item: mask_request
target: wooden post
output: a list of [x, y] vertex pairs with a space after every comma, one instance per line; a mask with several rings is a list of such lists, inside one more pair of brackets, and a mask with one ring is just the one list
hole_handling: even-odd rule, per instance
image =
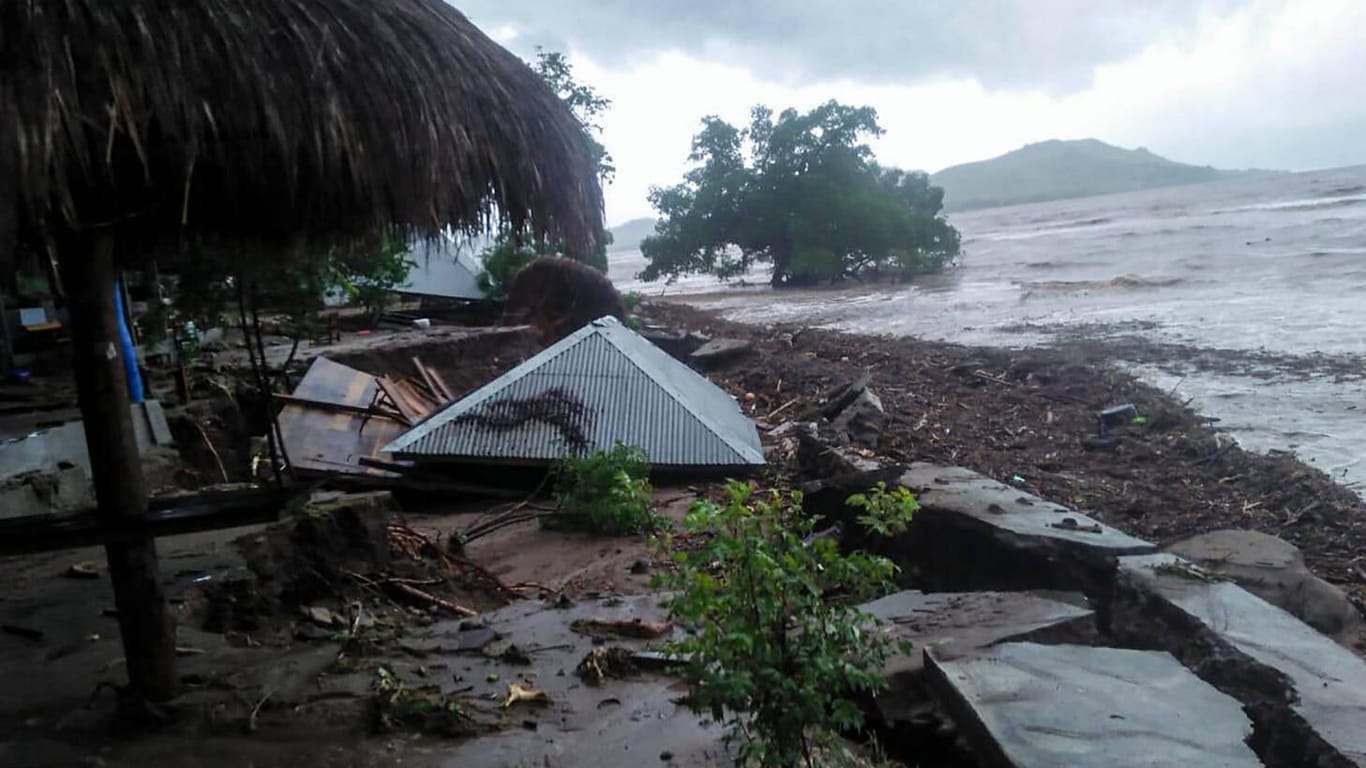
[[[146, 520], [147, 498], [131, 415], [127, 384], [121, 355], [114, 299], [114, 237], [107, 231], [68, 234], [58, 239], [60, 269], [71, 318], [74, 369], [102, 529], [111, 530], [140, 525]], [[132, 692], [152, 702], [173, 698], [178, 688], [174, 670], [175, 629], [165, 600], [154, 542], [151, 538], [105, 546]]]

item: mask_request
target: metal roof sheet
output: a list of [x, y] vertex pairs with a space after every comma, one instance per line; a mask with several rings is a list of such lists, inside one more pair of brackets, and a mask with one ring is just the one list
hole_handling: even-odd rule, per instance
[[415, 241], [410, 246], [408, 256], [415, 264], [410, 270], [405, 283], [394, 288], [395, 292], [457, 299], [478, 300], [486, 298], [478, 283], [478, 276], [483, 270], [482, 263], [463, 248], [443, 237], [434, 241]]
[[586, 415], [578, 424], [590, 448], [610, 449], [617, 441], [644, 448], [655, 466], [727, 467], [760, 465], [765, 462], [756, 427], [727, 393], [611, 317], [594, 321], [471, 394], [436, 413], [384, 448], [399, 458], [427, 457], [553, 461], [574, 450], [557, 426], [534, 420], [504, 430], [477, 419], [502, 403], [535, 398], [558, 388], [582, 404]]

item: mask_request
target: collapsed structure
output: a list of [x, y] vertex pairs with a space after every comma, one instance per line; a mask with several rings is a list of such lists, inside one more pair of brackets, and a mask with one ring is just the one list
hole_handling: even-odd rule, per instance
[[594, 321], [481, 388], [428, 417], [382, 449], [398, 460], [426, 466], [491, 464], [533, 466], [550, 464], [570, 454], [596, 449], [609, 450], [619, 443], [643, 448], [655, 470], [730, 471], [756, 467], [766, 463], [757, 430], [731, 396], [609, 315]]

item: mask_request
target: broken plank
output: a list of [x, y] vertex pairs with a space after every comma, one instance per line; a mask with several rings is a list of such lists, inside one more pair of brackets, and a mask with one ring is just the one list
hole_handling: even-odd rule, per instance
[[412, 424], [411, 420], [407, 419], [405, 414], [373, 406], [362, 406], [317, 400], [279, 393], [272, 393], [273, 398], [287, 405], [295, 405], [307, 408], [312, 408], [359, 415], [384, 417], [401, 423]]
[[376, 378], [376, 382], [379, 388], [402, 414], [404, 419], [411, 424], [421, 419], [422, 414], [417, 411], [408, 400], [399, 393], [397, 382], [386, 376]]
[[422, 380], [426, 385], [428, 389], [437, 400], [450, 400], [451, 398], [449, 393], [437, 379], [434, 372], [422, 363], [419, 357], [413, 356], [411, 359]]

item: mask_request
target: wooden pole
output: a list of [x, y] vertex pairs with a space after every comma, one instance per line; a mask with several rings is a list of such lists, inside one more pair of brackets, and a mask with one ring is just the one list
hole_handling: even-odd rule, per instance
[[[114, 298], [114, 237], [110, 231], [70, 233], [58, 239], [60, 270], [71, 316], [74, 371], [89, 453], [101, 528], [110, 533], [147, 520], [147, 498], [131, 415], [126, 376], [122, 362]], [[132, 693], [151, 701], [165, 701], [175, 696], [178, 686], [174, 671], [175, 629], [163, 592], [153, 539], [105, 544]]]

